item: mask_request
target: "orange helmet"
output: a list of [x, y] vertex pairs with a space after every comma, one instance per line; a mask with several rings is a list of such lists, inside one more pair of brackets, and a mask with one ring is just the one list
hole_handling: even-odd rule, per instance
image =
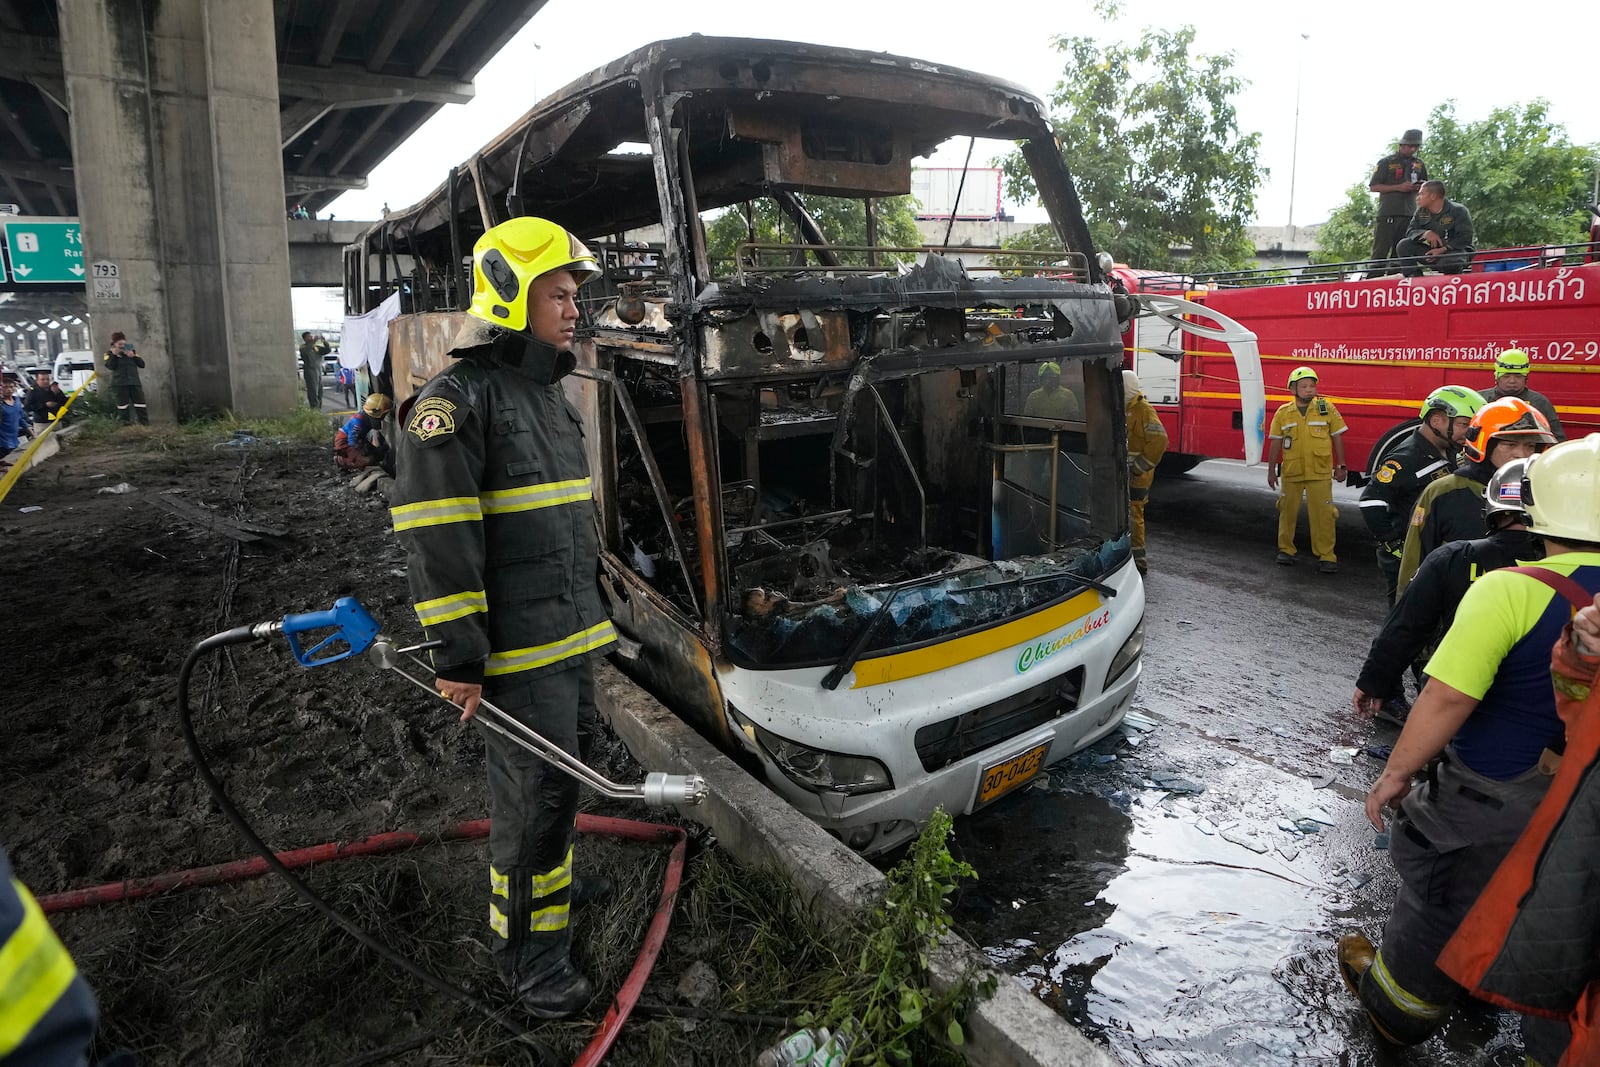
[[1476, 463], [1486, 460], [1494, 438], [1511, 437], [1526, 437], [1544, 445], [1555, 444], [1555, 439], [1544, 416], [1524, 401], [1513, 397], [1505, 397], [1484, 405], [1472, 419], [1469, 428], [1469, 434], [1463, 445], [1465, 454]]

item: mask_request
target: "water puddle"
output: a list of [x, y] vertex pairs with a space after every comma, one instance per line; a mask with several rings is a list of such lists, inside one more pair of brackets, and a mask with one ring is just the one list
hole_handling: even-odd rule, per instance
[[1247, 1067], [1287, 1064], [1379, 1065], [1392, 1063], [1518, 1067], [1522, 1062], [1514, 1017], [1475, 1005], [1461, 1011], [1442, 1035], [1404, 1057], [1381, 1048], [1334, 968], [1333, 947], [1340, 934], [1357, 929], [1377, 938], [1394, 892], [1393, 872], [1356, 802], [1343, 794], [1196, 740], [1167, 736], [1135, 751], [1109, 744], [1075, 757], [1023, 794], [957, 821], [953, 850], [977, 869], [980, 881], [964, 890], [955, 908], [956, 927], [983, 947], [992, 960], [1128, 1065]]

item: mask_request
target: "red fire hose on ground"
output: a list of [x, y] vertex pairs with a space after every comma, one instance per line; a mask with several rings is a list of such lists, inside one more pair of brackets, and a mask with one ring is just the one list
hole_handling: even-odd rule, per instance
[[[657, 905], [638, 956], [592, 1038], [574, 1062], [574, 1067], [595, 1067], [602, 1063], [640, 996], [665, 940], [681, 883], [688, 841], [682, 827], [584, 814], [577, 815], [577, 832], [598, 834], [646, 843], [671, 844], [671, 851]], [[260, 856], [62, 892], [37, 898], [45, 914], [55, 914], [194, 888], [211, 887], [260, 877], [272, 870]], [[489, 833], [490, 819], [470, 820], [435, 833], [388, 832], [345, 843], [335, 842], [275, 853], [277, 860], [290, 871], [333, 860], [384, 855], [419, 846], [484, 838]]]
[[[161, 892], [252, 878], [269, 871], [278, 875], [304, 902], [376, 954], [440, 994], [456, 1000], [520, 1040], [531, 1040], [529, 1030], [477, 998], [400, 954], [329, 905], [294, 873], [294, 868], [350, 856], [375, 855], [430, 842], [479, 838], [489, 833], [489, 820], [470, 822], [430, 835], [401, 832], [381, 834], [348, 844], [332, 843], [278, 854], [263, 841], [229, 796], [211, 767], [197, 737], [189, 701], [190, 682], [200, 657], [228, 646], [283, 636], [300, 665], [316, 668], [368, 652], [370, 660], [441, 700], [438, 690], [408, 669], [432, 670], [416, 653], [436, 645], [437, 641], [397, 649], [357, 600], [345, 597], [327, 611], [288, 615], [277, 621], [238, 626], [197, 642], [184, 661], [177, 679], [177, 712], [182, 734], [198, 775], [220, 810], [257, 854], [254, 858], [48, 896], [39, 903], [46, 912], [59, 912], [94, 904], [134, 899]], [[681, 880], [688, 839], [681, 828], [580, 814], [576, 829], [648, 842], [673, 843], [662, 892], [642, 950], [596, 1032], [575, 1063], [579, 1067], [601, 1064], [634, 1006], [664, 941]], [[473, 722], [609, 797], [641, 800], [654, 806], [701, 802], [708, 790], [699, 775], [648, 774], [644, 783], [629, 786], [612, 782], [489, 701], [482, 701]], [[431, 1040], [431, 1035], [403, 1046], [393, 1046], [358, 1057], [353, 1063], [377, 1063]]]

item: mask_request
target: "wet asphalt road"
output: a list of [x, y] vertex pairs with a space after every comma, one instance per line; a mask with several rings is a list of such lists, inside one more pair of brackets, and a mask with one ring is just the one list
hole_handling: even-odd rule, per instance
[[1360, 749], [1394, 742], [1396, 728], [1356, 720], [1349, 704], [1355, 673], [1386, 611], [1371, 540], [1358, 514], [1356, 491], [1337, 486], [1339, 575], [1316, 573], [1302, 517], [1299, 566], [1274, 564], [1276, 513], [1263, 468], [1211, 460], [1186, 476], [1156, 481], [1149, 510], [1148, 643], [1135, 710], [1156, 722], [1134, 745], [1118, 737], [1065, 761], [1022, 793], [957, 822], [955, 851], [980, 873], [956, 905], [956, 924], [999, 964], [1128, 1064], [1177, 1065], [1368, 1064], [1521, 1065], [1515, 1018], [1473, 1004], [1461, 1009], [1440, 1036], [1403, 1057], [1381, 1048], [1334, 970], [1334, 944], [1341, 933], [1360, 929], [1377, 941], [1396, 882], [1360, 804], [1383, 762]]

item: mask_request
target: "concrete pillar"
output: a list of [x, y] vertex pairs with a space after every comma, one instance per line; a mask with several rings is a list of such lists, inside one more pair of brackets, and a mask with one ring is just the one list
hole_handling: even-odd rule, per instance
[[230, 410], [245, 416], [288, 413], [297, 402], [281, 158], [272, 0], [74, 0], [59, 7], [85, 262], [110, 261], [118, 266], [120, 298], [90, 298], [91, 349], [102, 350], [115, 329], [126, 332], [148, 364], [142, 377], [152, 419], [165, 420]]

